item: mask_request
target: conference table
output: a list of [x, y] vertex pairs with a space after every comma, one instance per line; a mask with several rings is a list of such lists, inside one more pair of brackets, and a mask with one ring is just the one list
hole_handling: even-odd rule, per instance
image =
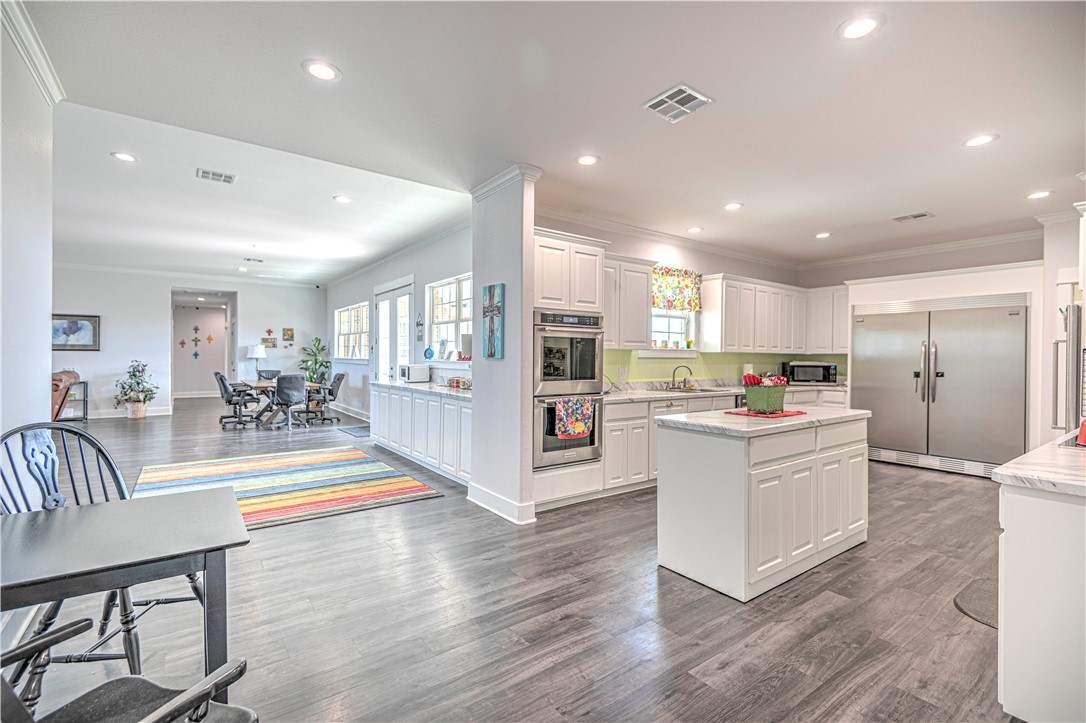
[[[182, 577], [189, 573], [203, 572], [204, 598], [203, 610], [205, 673], [210, 673], [228, 661], [226, 550], [246, 545], [250, 540], [232, 487], [209, 489], [0, 516], [0, 610], [6, 611], [173, 577]], [[224, 690], [214, 700], [226, 704], [228, 696]]]
[[[271, 423], [275, 419], [275, 415], [264, 421], [263, 416], [272, 410], [274, 394], [277, 386], [276, 379], [261, 379], [253, 381], [245, 381], [244, 384], [266, 397], [267, 401], [253, 417], [261, 427]], [[305, 385], [307, 389], [316, 389], [322, 386], [317, 383], [307, 381]]]

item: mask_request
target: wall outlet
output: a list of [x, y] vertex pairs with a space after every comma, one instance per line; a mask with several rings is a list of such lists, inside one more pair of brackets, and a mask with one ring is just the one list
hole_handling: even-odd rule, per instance
[[625, 381], [628, 377], [628, 367], [619, 367], [618, 372], [619, 380]]
[[754, 374], [754, 368], [752, 363], [745, 363], [743, 366], [744, 374]]

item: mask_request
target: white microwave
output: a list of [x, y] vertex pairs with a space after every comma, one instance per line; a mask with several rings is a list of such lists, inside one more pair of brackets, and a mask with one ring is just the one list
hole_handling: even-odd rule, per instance
[[399, 379], [402, 382], [415, 383], [424, 383], [430, 381], [430, 369], [429, 365], [423, 364], [408, 364], [404, 365], [399, 365]]

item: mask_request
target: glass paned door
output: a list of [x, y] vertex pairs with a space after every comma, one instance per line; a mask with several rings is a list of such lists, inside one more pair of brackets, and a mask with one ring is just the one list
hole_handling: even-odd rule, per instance
[[396, 378], [398, 365], [411, 363], [411, 303], [412, 293], [402, 288], [378, 294], [375, 298], [377, 313], [377, 358], [378, 362], [375, 372], [378, 376], [388, 375], [391, 380]]

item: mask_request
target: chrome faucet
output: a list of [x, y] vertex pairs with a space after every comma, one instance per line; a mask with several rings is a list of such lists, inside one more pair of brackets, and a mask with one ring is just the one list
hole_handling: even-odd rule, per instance
[[[690, 375], [694, 374], [691, 368], [685, 365], [679, 365], [673, 370], [670, 389], [686, 388], [689, 385]], [[686, 369], [689, 374], [688, 376], [684, 377], [682, 387], [679, 387], [676, 382], [676, 375], [679, 369]]]

